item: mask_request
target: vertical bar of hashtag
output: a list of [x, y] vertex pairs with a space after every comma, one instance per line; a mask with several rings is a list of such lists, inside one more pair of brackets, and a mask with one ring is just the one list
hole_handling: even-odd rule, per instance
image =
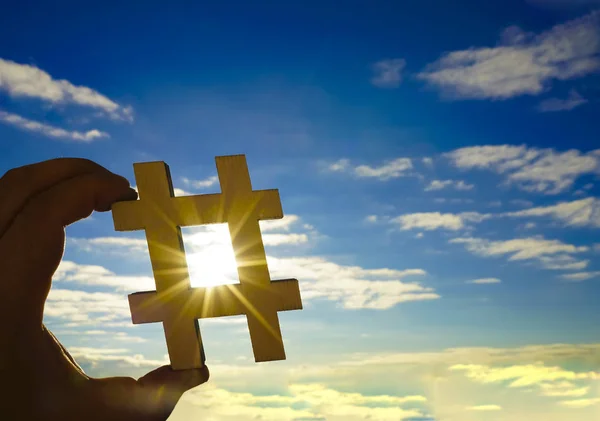
[[183, 310], [188, 303], [187, 299], [190, 286], [189, 274], [178, 217], [178, 210], [172, 205], [173, 189], [169, 168], [163, 161], [133, 165], [140, 195], [140, 200], [146, 204], [146, 234], [151, 262], [155, 280], [157, 293], [168, 306], [171, 311], [165, 311], [163, 323], [172, 368], [176, 370], [201, 367], [204, 362], [204, 353], [197, 319], [182, 319]]
[[239, 279], [242, 286], [249, 330], [256, 362], [286, 359], [277, 312], [277, 301], [268, 296], [272, 294], [270, 277], [258, 219], [260, 207], [266, 205], [261, 199], [263, 193], [253, 192], [245, 155], [217, 157], [217, 168], [224, 201], [228, 224], [238, 269]]

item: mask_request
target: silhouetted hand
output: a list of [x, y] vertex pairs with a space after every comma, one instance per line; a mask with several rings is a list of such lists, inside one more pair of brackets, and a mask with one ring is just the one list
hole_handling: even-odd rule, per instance
[[0, 419], [5, 420], [70, 420], [143, 421], [166, 420], [184, 391], [208, 381], [209, 374], [206, 368], [174, 372], [168, 365], [158, 368], [138, 380], [126, 377], [95, 379], [88, 377], [54, 336], [42, 323], [44, 304], [50, 289], [52, 277], [63, 255], [65, 238], [64, 227], [87, 217], [94, 211], [108, 211], [113, 203], [120, 200], [133, 200], [137, 198], [136, 192], [130, 188], [127, 180], [90, 161], [81, 159], [56, 159], [11, 170], [0, 179]]

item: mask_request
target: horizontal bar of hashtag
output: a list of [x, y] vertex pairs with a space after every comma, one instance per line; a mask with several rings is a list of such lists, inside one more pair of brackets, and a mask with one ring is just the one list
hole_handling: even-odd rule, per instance
[[296, 279], [273, 280], [268, 284], [258, 284], [254, 285], [247, 283], [198, 288], [189, 288], [182, 290], [171, 289], [160, 293], [156, 291], [138, 292], [128, 295], [133, 324], [164, 322], [167, 317], [174, 317], [184, 319], [195, 319], [243, 315], [252, 312], [252, 307], [267, 305], [272, 311], [301, 310], [302, 305], [298, 282]]

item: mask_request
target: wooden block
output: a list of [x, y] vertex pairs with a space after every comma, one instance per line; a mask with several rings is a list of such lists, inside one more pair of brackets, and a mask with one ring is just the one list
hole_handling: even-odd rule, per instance
[[[140, 197], [138, 201], [116, 203], [113, 207], [114, 229], [121, 231], [145, 229], [157, 291], [135, 293], [128, 296], [133, 324], [162, 322], [172, 367], [176, 369], [196, 368], [204, 365], [204, 352], [197, 319], [246, 314], [256, 362], [286, 359], [277, 311], [303, 309], [298, 283], [295, 279], [271, 281], [258, 220], [283, 218], [278, 190], [253, 191], [244, 154], [215, 158], [222, 193], [216, 194], [174, 197], [170, 173], [167, 165], [162, 162], [133, 164]], [[224, 222], [228, 223], [237, 265], [240, 283], [207, 288], [191, 288], [180, 227]]]

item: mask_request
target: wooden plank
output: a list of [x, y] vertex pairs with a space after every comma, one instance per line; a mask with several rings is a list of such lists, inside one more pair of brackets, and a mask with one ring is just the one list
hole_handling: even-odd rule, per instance
[[[295, 279], [271, 281], [258, 220], [283, 218], [283, 213], [278, 190], [253, 191], [244, 155], [216, 157], [217, 169], [222, 192], [217, 194], [174, 197], [169, 167], [163, 162], [140, 163], [134, 165], [140, 200], [132, 202], [121, 202], [112, 207], [116, 230], [132, 230], [145, 229], [153, 272], [157, 290], [130, 294], [129, 301], [133, 324], [163, 322], [171, 364], [174, 369], [199, 368], [204, 362], [204, 352], [197, 319], [246, 314], [256, 362], [286, 359], [277, 311], [303, 309], [298, 283]], [[180, 227], [223, 222], [228, 223], [239, 274], [240, 284], [203, 288], [191, 288]]]

